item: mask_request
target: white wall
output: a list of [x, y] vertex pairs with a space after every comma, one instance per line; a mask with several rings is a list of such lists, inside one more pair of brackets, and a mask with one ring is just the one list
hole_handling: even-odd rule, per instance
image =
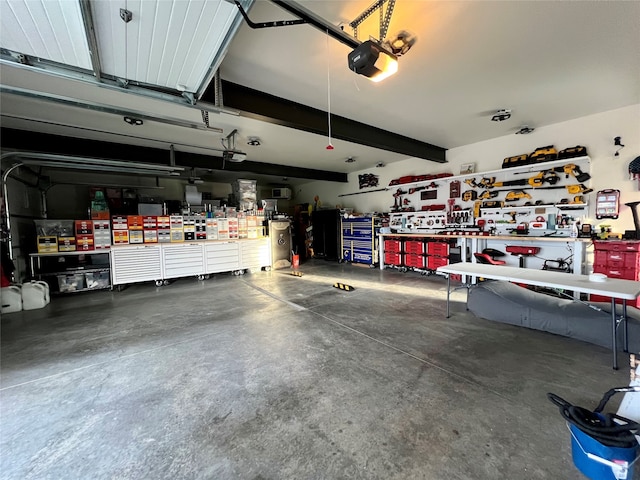
[[[460, 164], [475, 163], [477, 172], [500, 169], [504, 158], [534, 151], [538, 147], [554, 145], [558, 150], [579, 145], [586, 146], [591, 160], [591, 187], [595, 191], [586, 197], [590, 205], [590, 222], [595, 225], [603, 223], [611, 225], [614, 232], [623, 232], [634, 228], [631, 211], [624, 203], [640, 200], [640, 186], [638, 181], [631, 180], [628, 173], [628, 164], [640, 154], [640, 104], [631, 106], [539, 128], [529, 135], [510, 135], [447, 150], [447, 164], [440, 164], [414, 158], [391, 164], [383, 168], [374, 168], [350, 174], [348, 183], [342, 184], [318, 181], [305, 184], [298, 188], [297, 194], [298, 202], [312, 202], [315, 195], [319, 196], [323, 206], [335, 206], [350, 207], [359, 212], [388, 211], [393, 204], [393, 190], [338, 197], [339, 194], [359, 192], [358, 174], [371, 173], [379, 175], [379, 188], [387, 186], [392, 179], [407, 175], [447, 172], [458, 174]], [[621, 191], [620, 216], [618, 220], [594, 220], [595, 192], [603, 189], [617, 189]], [[621, 136], [624, 147], [615, 158], [614, 140], [615, 136]]]

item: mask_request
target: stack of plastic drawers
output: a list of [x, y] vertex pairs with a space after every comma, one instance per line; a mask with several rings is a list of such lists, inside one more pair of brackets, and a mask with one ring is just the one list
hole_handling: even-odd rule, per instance
[[422, 240], [406, 240], [404, 243], [404, 265], [408, 268], [423, 270], [426, 268], [426, 256], [425, 258], [426, 251], [425, 242]]
[[[631, 280], [640, 281], [640, 240], [617, 241], [609, 240], [602, 241], [594, 241], [594, 273], [601, 273], [607, 275], [607, 277]], [[596, 302], [610, 302], [610, 297], [595, 295], [590, 295], [590, 300]], [[640, 297], [633, 302], [628, 302], [628, 304], [640, 309]], [[623, 300], [617, 300], [619, 304]]]
[[398, 238], [399, 239], [389, 238], [384, 239], [384, 264], [396, 267], [399, 267], [403, 265], [402, 252], [402, 240]]
[[439, 267], [449, 264], [449, 244], [446, 242], [433, 241], [431, 242], [427, 242], [427, 268], [430, 270], [435, 270]]

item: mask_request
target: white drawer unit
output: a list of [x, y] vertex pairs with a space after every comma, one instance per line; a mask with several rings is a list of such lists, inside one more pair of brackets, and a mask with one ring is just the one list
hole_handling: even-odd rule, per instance
[[168, 245], [162, 245], [162, 251], [163, 279], [170, 279], [191, 276], [200, 276], [204, 275], [204, 261], [202, 244], [192, 243]]
[[271, 267], [271, 246], [268, 238], [261, 238], [259, 239], [244, 240], [240, 242], [240, 268], [244, 270], [259, 270], [263, 268], [270, 269]]
[[233, 242], [224, 242], [208, 243], [204, 245], [205, 257], [205, 274], [233, 271], [240, 271], [240, 251], [239, 242], [235, 241]]
[[161, 249], [159, 245], [146, 246], [113, 246], [110, 250], [110, 258], [112, 281], [112, 286], [146, 281], [159, 281], [162, 277], [162, 258]]

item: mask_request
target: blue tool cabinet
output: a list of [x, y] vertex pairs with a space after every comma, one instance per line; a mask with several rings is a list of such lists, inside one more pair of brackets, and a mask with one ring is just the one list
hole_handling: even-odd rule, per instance
[[376, 217], [357, 217], [355, 218], [342, 218], [341, 222], [342, 242], [342, 261], [368, 264], [372, 266], [379, 263], [378, 254], [378, 235], [381, 222], [381, 219]]

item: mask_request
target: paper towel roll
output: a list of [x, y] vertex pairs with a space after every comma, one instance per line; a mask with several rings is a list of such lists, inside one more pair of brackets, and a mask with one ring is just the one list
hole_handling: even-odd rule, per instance
[[202, 205], [202, 193], [197, 191], [197, 186], [193, 185], [185, 185], [185, 200], [188, 204], [193, 205]]

